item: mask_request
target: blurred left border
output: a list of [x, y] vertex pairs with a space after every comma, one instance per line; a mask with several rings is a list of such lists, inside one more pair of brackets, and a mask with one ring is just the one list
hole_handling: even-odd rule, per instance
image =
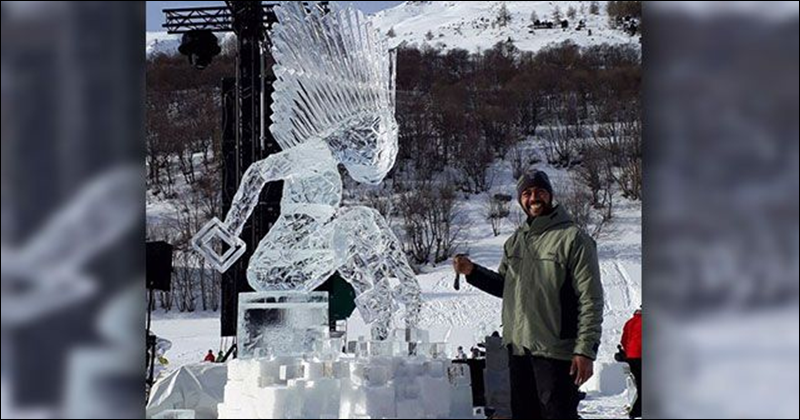
[[2, 9], [2, 161], [0, 165], [2, 208], [2, 418], [143, 418], [145, 347], [144, 158], [145, 2], [3, 2]]

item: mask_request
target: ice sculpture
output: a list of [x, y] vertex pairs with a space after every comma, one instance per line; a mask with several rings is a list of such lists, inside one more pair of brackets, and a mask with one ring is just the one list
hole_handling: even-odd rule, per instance
[[237, 358], [227, 364], [228, 381], [225, 386], [224, 399], [218, 407], [218, 419], [259, 418], [279, 419], [294, 418], [316, 419], [325, 418], [486, 418], [473, 416], [472, 406], [471, 377], [468, 365], [452, 363], [443, 352], [434, 357], [423, 355], [411, 356], [399, 347], [405, 343], [395, 338], [383, 341], [361, 341], [348, 343], [348, 352], [335, 354], [328, 358], [277, 357]]
[[328, 293], [324, 292], [282, 292], [243, 293], [239, 295], [239, 325], [237, 329], [238, 358], [248, 358], [279, 354], [288, 355], [319, 354], [328, 336], [329, 327], [328, 318]]
[[[281, 2], [275, 11], [279, 23], [274, 26], [271, 36], [276, 78], [274, 85], [271, 132], [283, 150], [251, 165], [247, 170], [224, 222], [214, 218], [192, 239], [193, 246], [220, 272], [227, 270], [245, 252], [245, 243], [238, 237], [256, 204], [262, 187], [269, 181], [285, 180], [280, 217], [258, 246], [250, 260], [246, 277], [256, 291], [311, 291], [322, 283], [336, 270], [353, 285], [357, 294], [356, 304], [366, 323], [372, 324], [374, 338], [387, 338], [397, 300], [405, 305], [405, 323], [410, 329], [417, 325], [421, 306], [419, 286], [397, 239], [381, 215], [369, 207], [341, 207], [342, 182], [336, 165], [343, 164], [352, 178], [361, 183], [379, 184], [394, 164], [398, 146], [394, 91], [395, 61], [384, 40], [362, 13], [351, 8], [333, 9], [327, 13], [315, 8], [308, 10], [299, 2]], [[214, 249], [221, 240], [228, 249], [220, 255]]]

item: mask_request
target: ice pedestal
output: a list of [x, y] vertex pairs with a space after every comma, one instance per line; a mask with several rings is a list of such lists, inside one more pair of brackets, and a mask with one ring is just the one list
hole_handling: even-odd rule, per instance
[[386, 341], [368, 341], [362, 338], [345, 344], [343, 338], [329, 338], [327, 293], [321, 292], [260, 292], [240, 295], [239, 314], [239, 359], [229, 362], [223, 403], [219, 405], [219, 418], [458, 418], [471, 417], [472, 407], [469, 370], [465, 365], [453, 365], [446, 357], [446, 344], [429, 342], [427, 331], [416, 329], [396, 330]]
[[329, 334], [328, 313], [328, 292], [303, 292], [281, 291], [279, 292], [264, 292], [244, 293], [239, 295], [238, 332], [238, 358], [243, 359], [272, 356], [297, 356], [320, 353]]
[[379, 386], [362, 385], [358, 385], [351, 381], [345, 381], [341, 393], [341, 406], [339, 418], [397, 418], [395, 403], [395, 390], [393, 384], [387, 384]]
[[[349, 352], [313, 354], [273, 356], [234, 360], [229, 363], [228, 380], [225, 390], [225, 402], [218, 407], [221, 418], [473, 418], [470, 372], [467, 365], [451, 363], [442, 352], [431, 352], [431, 348], [442, 348], [441, 343], [413, 342], [420, 349], [428, 349], [417, 354], [408, 354], [409, 342], [391, 339], [384, 342], [363, 340], [348, 343]], [[340, 349], [342, 341], [336, 338], [321, 341], [321, 349]], [[427, 341], [425, 332], [417, 331], [401, 336]]]

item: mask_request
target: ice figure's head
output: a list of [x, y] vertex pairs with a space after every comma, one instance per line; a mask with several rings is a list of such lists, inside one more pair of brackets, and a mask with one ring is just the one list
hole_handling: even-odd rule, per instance
[[398, 149], [398, 125], [392, 113], [386, 112], [378, 114], [374, 114], [358, 118], [351, 124], [327, 138], [329, 146], [339, 162], [343, 164], [352, 178], [360, 183], [377, 184], [381, 182], [394, 165]]

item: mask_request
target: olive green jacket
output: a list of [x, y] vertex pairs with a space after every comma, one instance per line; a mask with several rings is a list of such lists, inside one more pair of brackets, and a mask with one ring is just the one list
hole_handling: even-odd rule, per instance
[[477, 264], [467, 280], [470, 284], [503, 299], [502, 314], [504, 343], [512, 346], [515, 355], [528, 353], [532, 355], [568, 361], [577, 353], [595, 360], [601, 337], [603, 310], [603, 293], [595, 241], [573, 223], [571, 217], [562, 206], [557, 206], [551, 214], [527, 219], [505, 243], [499, 274]]

